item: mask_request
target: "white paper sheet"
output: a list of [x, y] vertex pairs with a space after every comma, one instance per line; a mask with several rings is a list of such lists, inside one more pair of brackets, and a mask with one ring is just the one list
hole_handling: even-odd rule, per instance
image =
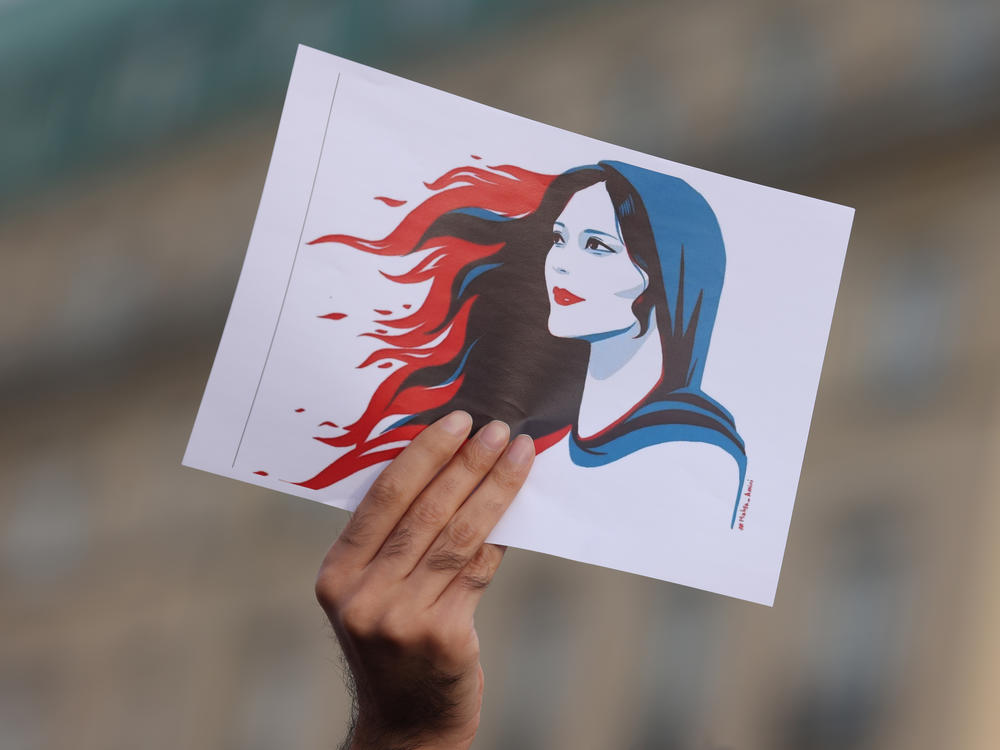
[[541, 451], [526, 485], [491, 537], [493, 541], [650, 576], [766, 604], [773, 601], [854, 210], [725, 177], [543, 125], [300, 46], [242, 274], [184, 460], [186, 465], [351, 510], [385, 463], [364, 455], [399, 448], [420, 420], [457, 404], [483, 418], [501, 416], [533, 435]]

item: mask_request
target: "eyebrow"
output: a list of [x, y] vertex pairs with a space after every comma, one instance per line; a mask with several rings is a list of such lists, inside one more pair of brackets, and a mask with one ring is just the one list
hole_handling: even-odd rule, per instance
[[620, 242], [619, 236], [593, 229], [586, 229], [581, 232], [581, 234], [594, 234], [604, 236]]

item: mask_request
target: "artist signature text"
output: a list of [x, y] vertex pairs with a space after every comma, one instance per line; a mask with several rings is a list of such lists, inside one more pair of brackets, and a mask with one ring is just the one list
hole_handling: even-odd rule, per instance
[[744, 530], [744, 525], [747, 514], [751, 498], [753, 486], [753, 481], [752, 479], [748, 481], [746, 489], [742, 495], [742, 499], [737, 520], [739, 530]]

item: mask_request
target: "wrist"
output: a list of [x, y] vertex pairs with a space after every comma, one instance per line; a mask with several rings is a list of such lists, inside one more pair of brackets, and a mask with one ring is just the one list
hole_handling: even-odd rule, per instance
[[362, 717], [359, 717], [351, 733], [349, 741], [345, 743], [344, 750], [469, 750], [475, 735], [475, 730], [468, 732], [449, 731], [438, 728], [431, 728], [406, 732], [395, 732], [366, 725]]
[[344, 750], [468, 750], [471, 746], [471, 741], [457, 742], [433, 738], [429, 738], [422, 740], [415, 740], [383, 738], [366, 738], [354, 736], [346, 746]]
[[352, 740], [350, 744], [346, 746], [346, 750], [468, 750], [472, 743], [462, 743], [460, 744], [448, 743], [443, 744], [434, 742], [429, 743], [421, 742], [412, 743], [408, 742], [395, 743], [391, 741], [387, 742], [383, 741], [377, 742], [366, 742], [359, 740]]

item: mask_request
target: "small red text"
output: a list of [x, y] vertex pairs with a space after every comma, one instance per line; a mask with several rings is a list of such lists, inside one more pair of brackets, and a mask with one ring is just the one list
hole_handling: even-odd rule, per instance
[[739, 529], [744, 531], [744, 524], [747, 514], [752, 493], [753, 483], [752, 479], [748, 481], [746, 489], [742, 495], [743, 501], [740, 508], [737, 520]]

